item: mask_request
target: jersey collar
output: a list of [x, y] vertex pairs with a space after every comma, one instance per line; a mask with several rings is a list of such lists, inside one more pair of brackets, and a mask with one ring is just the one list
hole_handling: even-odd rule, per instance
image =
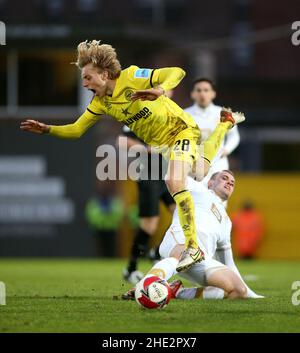
[[202, 114], [209, 111], [210, 110], [215, 106], [214, 103], [209, 104], [206, 108], [202, 108], [196, 103], [194, 103], [193, 108], [196, 112], [197, 113]]
[[120, 92], [120, 88], [121, 76], [123, 75], [123, 71], [122, 70], [120, 75], [116, 80], [115, 88], [114, 88], [113, 93], [110, 97], [109, 95], [110, 98], [114, 98], [118, 96]]
[[218, 202], [219, 203], [223, 205], [224, 207], [224, 202], [213, 190], [209, 189], [208, 189], [214, 196]]

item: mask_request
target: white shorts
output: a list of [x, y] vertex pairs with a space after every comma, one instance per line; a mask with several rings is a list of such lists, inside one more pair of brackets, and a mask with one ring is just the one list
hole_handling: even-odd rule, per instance
[[[180, 276], [199, 286], [203, 286], [203, 287], [208, 285], [207, 280], [211, 274], [220, 269], [226, 269], [229, 267], [210, 257], [192, 266], [189, 270], [179, 273]], [[176, 236], [174, 232], [168, 230], [160, 246], [159, 251], [162, 258], [166, 258], [170, 257], [171, 252], [176, 245], [180, 245], [184, 244], [184, 238], [182, 239]]]
[[178, 275], [199, 286], [205, 287], [209, 285], [208, 283], [208, 279], [214, 272], [219, 270], [221, 269], [225, 269], [229, 268], [220, 262], [214, 259], [210, 258], [211, 259], [206, 259], [202, 261], [199, 263], [194, 264], [189, 270], [182, 272], [178, 273]]

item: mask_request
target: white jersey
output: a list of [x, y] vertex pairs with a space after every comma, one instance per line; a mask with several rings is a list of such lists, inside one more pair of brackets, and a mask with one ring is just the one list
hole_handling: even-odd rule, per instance
[[[198, 240], [200, 248], [204, 251], [206, 260], [214, 257], [216, 250], [226, 249], [231, 247], [230, 237], [232, 224], [228, 216], [222, 200], [211, 190], [206, 187], [203, 183], [198, 183], [196, 190], [190, 184], [188, 187], [191, 192], [195, 206], [195, 220]], [[166, 234], [167, 237], [171, 235], [178, 244], [185, 244], [185, 237], [180, 224], [177, 207], [173, 216], [172, 223]]]
[[[206, 108], [202, 108], [195, 104], [185, 109], [185, 111], [191, 115], [194, 119], [201, 130], [201, 140], [204, 141], [207, 139], [214, 130], [220, 121], [220, 117], [221, 107], [212, 103]], [[211, 163], [211, 167], [209, 173], [205, 179], [205, 181], [208, 181], [211, 175], [216, 172], [229, 168], [228, 157], [221, 157], [223, 148], [229, 154], [237, 147], [240, 141], [240, 137], [239, 132], [237, 126], [235, 126], [228, 131], [224, 140], [221, 145], [219, 150]]]

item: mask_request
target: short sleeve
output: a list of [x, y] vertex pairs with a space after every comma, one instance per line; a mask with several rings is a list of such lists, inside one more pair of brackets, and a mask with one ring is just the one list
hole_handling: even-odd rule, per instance
[[153, 83], [152, 81], [153, 77], [153, 73], [155, 70], [148, 68], [140, 68], [137, 66], [133, 66], [128, 67], [127, 71], [130, 81], [132, 82], [135, 89], [147, 89], [153, 87]]

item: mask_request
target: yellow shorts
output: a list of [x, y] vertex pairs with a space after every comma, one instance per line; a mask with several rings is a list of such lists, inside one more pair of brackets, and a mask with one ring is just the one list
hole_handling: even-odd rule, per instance
[[173, 145], [170, 147], [169, 160], [183, 161], [188, 162], [192, 167], [194, 163], [198, 158], [201, 154], [201, 149], [200, 145], [201, 141], [201, 130], [197, 127], [189, 127], [181, 131], [175, 136]]

